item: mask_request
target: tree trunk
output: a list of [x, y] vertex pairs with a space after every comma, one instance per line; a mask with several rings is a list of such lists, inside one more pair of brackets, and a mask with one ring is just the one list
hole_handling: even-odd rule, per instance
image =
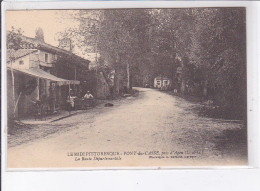
[[112, 96], [119, 95], [119, 72], [117, 68], [115, 69], [114, 80], [114, 88], [113, 86], [114, 90], [113, 93], [114, 95]]
[[182, 66], [181, 79], [181, 85], [180, 90], [181, 88], [181, 94], [184, 95], [186, 91], [186, 77], [185, 79], [186, 71], [183, 63], [180, 65]]
[[203, 95], [206, 99], [208, 95], [207, 87], [208, 83], [207, 80], [205, 80], [203, 86]]
[[[13, 100], [13, 104], [14, 108], [15, 108], [16, 103], [15, 98], [15, 83], [14, 79], [15, 81], [14, 77], [14, 73], [12, 65], [12, 62], [11, 64], [11, 68], [12, 82], [12, 88]], [[14, 120], [16, 118], [15, 111], [16, 110], [14, 109], [13, 114]]]
[[133, 78], [131, 74], [130, 76], [130, 90], [132, 90], [133, 84]]
[[19, 102], [20, 97], [22, 93], [21, 91], [20, 93], [14, 107], [14, 114], [15, 116], [17, 106]]
[[182, 75], [181, 84], [181, 91], [182, 95], [184, 95], [186, 90], [186, 81]]
[[127, 63], [127, 91], [130, 91], [131, 89], [131, 83], [130, 80], [131, 82], [130, 77], [130, 65], [131, 64]]

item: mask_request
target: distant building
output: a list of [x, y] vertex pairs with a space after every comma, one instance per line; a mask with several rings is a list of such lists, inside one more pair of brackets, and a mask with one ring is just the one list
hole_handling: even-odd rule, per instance
[[154, 79], [154, 88], [155, 88], [163, 90], [168, 90], [171, 86], [171, 80], [167, 77], [159, 76], [155, 78]]
[[71, 39], [67, 38], [62, 38], [64, 39], [59, 40], [59, 46], [58, 47], [67, 51], [72, 51], [73, 48], [72, 45]]

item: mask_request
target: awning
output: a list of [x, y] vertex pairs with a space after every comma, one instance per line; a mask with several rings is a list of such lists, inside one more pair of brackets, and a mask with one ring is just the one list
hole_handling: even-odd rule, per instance
[[[35, 77], [52, 81], [57, 82], [58, 85], [63, 85], [76, 84], [80, 84], [80, 81], [74, 80], [68, 80], [60, 78], [57, 77], [49, 73], [48, 73], [41, 69], [37, 68], [24, 69], [20, 68], [14, 68], [13, 66], [13, 70], [24, 73], [31, 76]], [[9, 66], [6, 67], [9, 69], [11, 69], [11, 67]]]

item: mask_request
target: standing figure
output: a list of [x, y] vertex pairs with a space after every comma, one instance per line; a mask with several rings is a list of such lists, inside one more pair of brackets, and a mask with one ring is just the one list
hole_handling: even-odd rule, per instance
[[72, 112], [70, 111], [75, 109], [75, 99], [78, 97], [75, 96], [73, 91], [72, 90], [71, 88], [70, 91], [70, 92], [67, 98], [68, 108], [69, 112]]
[[56, 90], [55, 83], [51, 83], [50, 85], [49, 92], [50, 93], [49, 98], [49, 102], [51, 114], [52, 113], [56, 112], [55, 111], [56, 97]]

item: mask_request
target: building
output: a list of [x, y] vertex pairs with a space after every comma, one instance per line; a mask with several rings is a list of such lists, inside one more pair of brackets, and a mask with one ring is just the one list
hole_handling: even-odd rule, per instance
[[159, 76], [155, 78], [154, 79], [154, 88], [155, 88], [163, 90], [168, 90], [171, 86], [171, 80], [167, 77]]
[[[46, 43], [42, 39], [40, 40], [33, 38], [22, 36], [21, 49], [15, 50], [7, 50], [7, 81], [8, 113], [9, 118], [14, 112], [16, 117], [25, 117], [33, 114], [36, 99], [37, 100], [41, 100], [46, 99], [48, 103], [48, 110], [55, 110], [60, 108], [66, 100], [72, 89], [74, 93], [78, 90], [81, 82], [86, 81], [86, 76], [89, 70], [88, 66], [90, 61], [82, 58], [72, 53], [66, 46], [72, 47], [67, 40], [62, 44], [61, 48], [55, 47]], [[54, 107], [50, 102], [53, 98], [55, 100]]]

